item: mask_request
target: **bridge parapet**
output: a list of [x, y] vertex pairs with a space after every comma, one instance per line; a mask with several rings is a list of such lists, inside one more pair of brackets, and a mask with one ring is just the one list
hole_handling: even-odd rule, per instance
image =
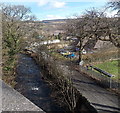
[[2, 108], [0, 108], [0, 111], [1, 109], [3, 113], [7, 111], [32, 111], [36, 112], [35, 111], [39, 112], [40, 110], [40, 113], [43, 112], [41, 113], [45, 113], [43, 110], [34, 104], [29, 100], [21, 94], [14, 89], [9, 86], [1, 80], [0, 79], [0, 83], [2, 86]]

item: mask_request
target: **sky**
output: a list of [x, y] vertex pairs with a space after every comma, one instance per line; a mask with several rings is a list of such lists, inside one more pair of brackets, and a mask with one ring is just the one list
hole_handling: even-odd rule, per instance
[[[44, 20], [59, 19], [63, 19], [72, 17], [76, 15], [78, 16], [82, 15], [85, 11], [86, 10], [88, 10], [94, 7], [101, 10], [104, 10], [104, 8], [106, 4], [109, 0], [28, 0], [30, 1], [26, 0], [1, 0], [0, 2], [4, 1], [2, 2], [12, 4], [19, 5], [23, 5], [31, 9], [31, 11], [38, 19], [39, 20]], [[116, 12], [108, 12], [108, 15], [112, 15]]]

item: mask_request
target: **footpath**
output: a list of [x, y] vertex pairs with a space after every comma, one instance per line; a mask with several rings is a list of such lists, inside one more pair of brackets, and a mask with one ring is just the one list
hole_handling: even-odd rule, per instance
[[78, 65], [77, 67], [71, 66], [73, 67], [68, 66], [72, 69], [69, 70], [73, 70], [71, 74], [70, 73], [73, 83], [73, 84], [80, 92], [83, 96], [87, 98], [87, 99], [91, 104], [98, 112], [99, 113], [120, 113], [120, 95], [114, 94], [116, 93], [111, 92], [104, 88], [103, 88], [96, 83], [96, 81], [95, 81], [86, 75], [84, 73], [80, 72], [80, 68]]

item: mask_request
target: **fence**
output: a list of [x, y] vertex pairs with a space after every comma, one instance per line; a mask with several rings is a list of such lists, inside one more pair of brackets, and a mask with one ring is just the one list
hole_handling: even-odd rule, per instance
[[94, 79], [101, 85], [108, 88], [113, 88], [118, 89], [120, 85], [120, 83], [117, 81], [113, 80], [110, 76], [106, 76], [105, 74], [101, 73], [98, 72], [93, 70], [92, 67], [88, 68], [80, 66], [80, 70], [88, 75], [92, 78]]

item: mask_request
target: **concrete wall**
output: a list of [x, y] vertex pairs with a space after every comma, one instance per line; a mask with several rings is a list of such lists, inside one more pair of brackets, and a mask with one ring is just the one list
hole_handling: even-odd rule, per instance
[[15, 90], [9, 86], [1, 80], [0, 79], [0, 84], [2, 84], [1, 89], [2, 87], [2, 108], [0, 108], [0, 110], [5, 111], [3, 112], [10, 111], [38, 111], [42, 113], [45, 113], [42, 109], [38, 107], [25, 97]]

